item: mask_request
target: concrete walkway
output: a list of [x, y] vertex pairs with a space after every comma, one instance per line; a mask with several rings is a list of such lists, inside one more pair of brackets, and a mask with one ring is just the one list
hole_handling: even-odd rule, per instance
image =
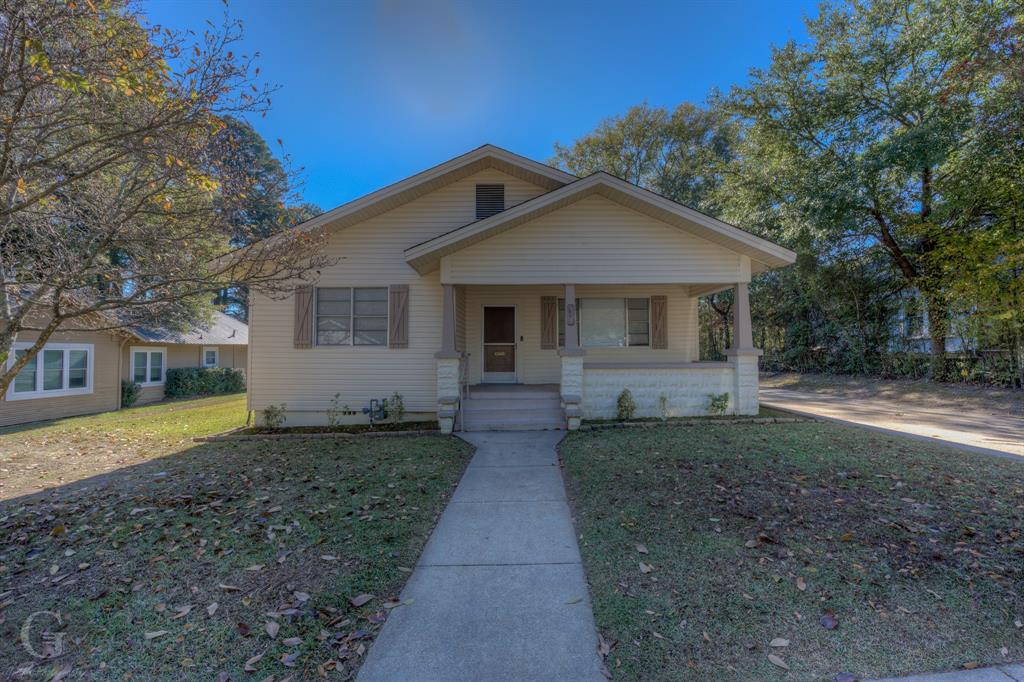
[[939, 407], [880, 397], [865, 398], [817, 392], [775, 388], [761, 388], [760, 395], [761, 405], [834, 420], [848, 422], [882, 431], [941, 443], [966, 450], [1016, 459], [1024, 459], [1024, 419], [1017, 415], [966, 409], [960, 406]]
[[400, 598], [408, 603], [393, 610], [358, 675], [359, 682], [486, 680], [492, 682], [515, 680], [603, 681], [588, 591], [555, 450], [564, 431], [486, 432], [463, 434], [478, 448]]
[[1011, 664], [1005, 665], [944, 673], [917, 675], [900, 678], [888, 678], [884, 680], [878, 680], [874, 682], [1024, 682], [1024, 664]]

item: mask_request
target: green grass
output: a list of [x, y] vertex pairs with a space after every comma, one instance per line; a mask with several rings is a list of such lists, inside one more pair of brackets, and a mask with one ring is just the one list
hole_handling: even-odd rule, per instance
[[[841, 670], [868, 678], [1024, 660], [1024, 630], [1014, 624], [1024, 618], [1024, 465], [829, 423], [700, 425], [692, 428], [582, 432], [570, 435], [561, 446], [599, 631], [616, 645], [605, 661], [618, 680], [832, 680]], [[819, 621], [829, 611], [837, 616], [839, 628], [827, 630]], [[790, 667], [789, 673], [768, 661], [771, 652]], [[790, 640], [787, 647], [769, 647], [775, 637]], [[642, 572], [640, 562], [654, 567]]]
[[246, 419], [245, 394], [166, 402], [100, 414], [34, 423], [0, 429], [0, 499], [9, 498], [76, 481], [191, 447], [193, 438], [243, 426]]
[[[387, 614], [386, 599], [397, 596], [469, 458], [469, 447], [457, 439], [431, 436], [347, 441], [255, 441], [203, 444], [122, 469], [87, 486], [72, 486], [50, 494], [0, 504], [0, 680], [29, 669], [27, 679], [47, 680], [56, 672], [70, 668], [70, 679], [117, 680], [213, 680], [223, 673], [235, 680], [293, 676], [292, 680], [351, 679]], [[99, 417], [112, 434], [135, 438], [142, 434], [158, 443], [177, 439], [185, 422], [191, 435], [202, 429], [213, 431], [235, 424], [240, 403], [214, 400], [193, 402], [221, 416], [164, 406]], [[24, 619], [38, 610], [60, 612], [66, 655], [52, 662], [34, 660], [17, 642]], [[55, 624], [44, 615], [29, 635], [38, 648], [43, 626]], [[95, 421], [52, 428], [90, 428], [96, 438], [103, 433]], [[349, 600], [363, 593], [375, 595], [367, 604], [355, 608]], [[261, 655], [250, 673], [242, 670], [247, 660]], [[266, 629], [268, 621], [280, 627], [273, 638]]]

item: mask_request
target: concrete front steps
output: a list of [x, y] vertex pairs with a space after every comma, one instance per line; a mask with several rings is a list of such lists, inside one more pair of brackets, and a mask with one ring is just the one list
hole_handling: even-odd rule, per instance
[[462, 405], [462, 431], [537, 430], [557, 430], [566, 428], [565, 420], [557, 385], [485, 384], [471, 387]]

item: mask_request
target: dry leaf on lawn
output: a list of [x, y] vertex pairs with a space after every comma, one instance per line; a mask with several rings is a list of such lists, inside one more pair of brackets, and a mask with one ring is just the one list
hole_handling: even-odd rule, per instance
[[265, 622], [265, 629], [267, 633], [271, 638], [275, 638], [278, 633], [280, 628], [280, 624], [275, 621], [271, 620]]
[[797, 577], [796, 582], [796, 587], [801, 591], [805, 591], [807, 587], [806, 583], [802, 577]]
[[639, 562], [639, 567], [642, 574], [646, 574], [652, 572], [655, 568], [651, 565], [647, 564], [643, 562]]
[[648, 548], [643, 544], [642, 544], [637, 543], [635, 547], [637, 552], [641, 554], [648, 554], [649, 552]]
[[207, 611], [209, 616], [213, 616], [216, 612], [219, 606], [218, 602], [213, 602], [207, 607]]
[[774, 665], [788, 671], [789, 667], [780, 657], [774, 654], [768, 654], [767, 659]]
[[242, 669], [246, 672], [255, 672], [255, 665], [262, 659], [264, 654], [259, 654], [252, 657], [245, 662]]
[[351, 605], [357, 608], [363, 606], [374, 598], [372, 594], [361, 594], [349, 600]]
[[169, 633], [165, 630], [160, 630], [158, 631], [153, 631], [145, 632], [144, 636], [147, 641], [160, 637]]
[[171, 617], [171, 620], [177, 620], [184, 617], [188, 615], [192, 609], [192, 605], [186, 605], [184, 606], [178, 607], [175, 609], [177, 613]]
[[770, 641], [769, 646], [776, 648], [786, 647], [790, 645], [790, 640], [783, 638], [775, 638]]

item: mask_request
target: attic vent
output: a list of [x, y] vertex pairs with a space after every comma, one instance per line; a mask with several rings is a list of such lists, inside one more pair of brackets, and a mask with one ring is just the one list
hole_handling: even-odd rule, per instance
[[504, 184], [478, 184], [476, 187], [476, 218], [481, 219], [489, 217], [498, 213], [504, 210]]

